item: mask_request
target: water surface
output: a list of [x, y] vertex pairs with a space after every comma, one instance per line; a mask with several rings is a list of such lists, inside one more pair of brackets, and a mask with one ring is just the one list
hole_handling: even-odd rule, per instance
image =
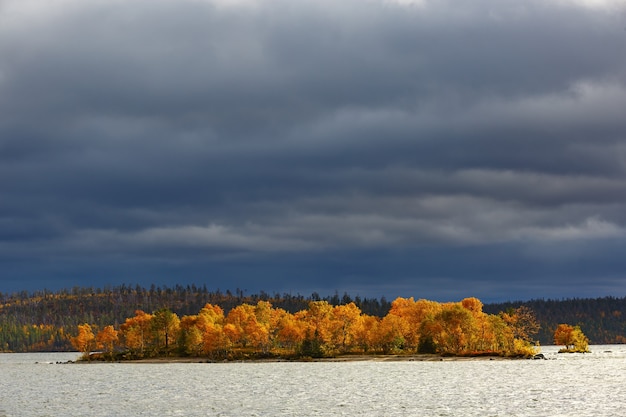
[[320, 362], [306, 363], [288, 362], [266, 363], [178, 363], [164, 364], [128, 363], [56, 364], [77, 358], [77, 354], [0, 354], [0, 416], [234, 416], [504, 416], [623, 416], [626, 408], [626, 345], [591, 346], [592, 354], [556, 354], [555, 348], [545, 347], [542, 351], [550, 360], [500, 360], [384, 362]]

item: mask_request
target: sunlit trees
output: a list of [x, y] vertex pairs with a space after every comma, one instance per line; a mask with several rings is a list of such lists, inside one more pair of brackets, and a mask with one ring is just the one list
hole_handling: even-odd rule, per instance
[[[396, 338], [396, 342], [402, 339], [402, 345], [404, 350], [409, 351], [418, 351], [422, 350], [431, 351], [432, 347], [424, 347], [432, 345], [432, 340], [430, 335], [425, 335], [421, 330], [424, 323], [434, 318], [442, 309], [442, 305], [436, 302], [422, 299], [415, 301], [412, 297], [407, 299], [399, 297], [393, 301], [388, 315], [393, 315], [398, 317], [402, 320], [396, 322], [394, 326], [396, 330], [400, 329], [402, 333], [399, 338]], [[389, 323], [384, 323], [382, 330], [389, 335]]]
[[[323, 300], [311, 301], [307, 308], [293, 314], [281, 308], [274, 308], [270, 302], [261, 300], [254, 305], [245, 303], [232, 307], [226, 316], [219, 305], [207, 304], [195, 315], [179, 317], [168, 309], [160, 309], [151, 314], [138, 310], [119, 327], [120, 346], [127, 349], [127, 357], [145, 357], [168, 354], [176, 350], [180, 355], [202, 356], [214, 359], [284, 356], [301, 357], [321, 357], [352, 353], [412, 354], [418, 353], [435, 353], [445, 355], [482, 355], [529, 356], [535, 351], [528, 341], [534, 328], [531, 312], [517, 310], [493, 316], [482, 311], [483, 305], [477, 298], [471, 297], [455, 303], [439, 303], [434, 301], [399, 298], [393, 301], [389, 313], [382, 318], [366, 315], [353, 301], [334, 306]], [[110, 358], [118, 335], [113, 326], [107, 326], [95, 337]]]
[[540, 327], [540, 326], [533, 311], [529, 307], [521, 306], [516, 309], [502, 313], [501, 316], [509, 327], [510, 326], [513, 332], [514, 337], [525, 341], [532, 342], [532, 338], [536, 335]]
[[123, 342], [127, 349], [134, 355], [142, 357], [146, 354], [146, 349], [152, 346], [152, 342], [151, 321], [153, 316], [141, 310], [137, 310], [134, 317], [129, 318], [120, 326], [120, 330]]
[[355, 340], [356, 344], [361, 351], [365, 353], [376, 350], [376, 335], [377, 335], [381, 319], [377, 317], [363, 314], [362, 320], [361, 324], [355, 333]]
[[[482, 311], [482, 303], [477, 299], [472, 297], [465, 299], [458, 303], [439, 304], [435, 311], [440, 310], [435, 314], [426, 314], [420, 325], [420, 344], [418, 349], [419, 353], [436, 353], [454, 355], [490, 355], [521, 356], [525, 357], [534, 355], [535, 351], [530, 342], [515, 336], [515, 330], [500, 316], [487, 314]], [[512, 320], [512, 316], [506, 316]]]
[[297, 316], [306, 322], [306, 333], [305, 338], [302, 343], [302, 354], [305, 356], [322, 356], [332, 352], [334, 347], [332, 343], [333, 313], [333, 306], [326, 301], [310, 301], [308, 310]]
[[113, 353], [115, 345], [119, 341], [118, 335], [118, 331], [114, 329], [113, 325], [108, 325], [98, 332], [96, 336], [97, 348], [102, 349], [105, 356], [112, 360], [113, 358]]
[[589, 352], [588, 346], [589, 340], [586, 335], [585, 336], [579, 326], [575, 326], [574, 333], [574, 349], [576, 352], [585, 353]]
[[[257, 304], [258, 300], [266, 300], [276, 308], [282, 308], [292, 314], [308, 308], [308, 301], [324, 299], [334, 306], [354, 302], [362, 310], [364, 318], [368, 313], [379, 320], [391, 311], [391, 300], [343, 296], [307, 296], [287, 294], [244, 294], [240, 289], [236, 292], [209, 291], [206, 287], [186, 286], [142, 288], [136, 285], [130, 286], [123, 285], [107, 288], [67, 288], [52, 292], [47, 290], [31, 292], [23, 291], [11, 294], [5, 292], [0, 297], [0, 350], [13, 352], [64, 351], [75, 349], [71, 346], [70, 338], [76, 335], [78, 324], [89, 323], [95, 333], [108, 325], [112, 325], [119, 331], [119, 326], [138, 309], [153, 314], [160, 308], [167, 307], [179, 315], [195, 315], [207, 303], [218, 305], [227, 313], [241, 303]], [[520, 305], [530, 307], [541, 324], [539, 332], [528, 339], [531, 343], [538, 339], [544, 344], [552, 344], [554, 331], [559, 323], [578, 324], [593, 342], [609, 344], [626, 342], [624, 327], [626, 320], [626, 297], [604, 297], [592, 299], [541, 299], [515, 303], [508, 302], [485, 304], [483, 312], [499, 316], [520, 314], [515, 312]], [[270, 324], [270, 349], [279, 348], [282, 355], [287, 353], [276, 339], [276, 329]], [[418, 351], [422, 351], [430, 344], [417, 329], [420, 336]], [[403, 354], [415, 349], [406, 334]], [[513, 338], [526, 339], [517, 326]], [[124, 340], [120, 331], [119, 352], [125, 351]], [[419, 318], [410, 324], [415, 330], [415, 323], [424, 322]], [[407, 303], [410, 307], [423, 301], [416, 298], [413, 304]], [[439, 302], [429, 301], [433, 306], [442, 306]], [[518, 325], [509, 321], [507, 327]], [[508, 339], [512, 348], [514, 339]]]
[[383, 320], [382, 326], [380, 329], [383, 334], [381, 339], [384, 352], [399, 347], [409, 350], [416, 348], [419, 342], [419, 326], [423, 318], [420, 316], [413, 297], [408, 299], [399, 297], [392, 302], [390, 311], [387, 316]]
[[351, 350], [357, 342], [357, 337], [363, 325], [363, 316], [360, 309], [352, 302], [345, 305], [340, 305], [333, 308], [333, 317], [335, 322], [333, 339], [336, 346], [338, 346], [341, 352], [345, 353]]
[[[197, 315], [187, 315], [178, 320], [176, 315], [169, 316], [170, 328], [168, 331], [171, 334], [176, 334], [177, 351], [183, 355], [198, 356], [205, 356], [215, 359], [221, 359], [227, 357], [231, 344], [231, 342], [226, 331], [224, 313], [221, 307], [210, 304], [206, 304]], [[164, 325], [168, 315], [166, 311], [166, 317], [163, 318], [159, 327], [165, 335], [165, 329]]]
[[96, 348], [96, 343], [95, 336], [92, 329], [90, 325], [85, 323], [78, 326], [78, 333], [76, 337], [71, 338], [71, 343], [74, 348], [83, 353], [84, 358], [90, 359], [90, 353]]
[[277, 309], [274, 314], [274, 328], [274, 339], [278, 346], [293, 352], [297, 350], [297, 349], [304, 340], [306, 336], [307, 328], [306, 323], [302, 320], [298, 320], [295, 315], [291, 314], [286, 311], [281, 309]]
[[158, 310], [154, 313], [150, 323], [156, 349], [165, 353], [165, 354], [169, 354], [170, 348], [170, 343], [175, 342], [178, 335], [180, 321], [177, 315], [167, 308]]
[[381, 350], [385, 354], [398, 353], [404, 349], [406, 341], [405, 337], [411, 330], [407, 320], [394, 314], [388, 314], [381, 320], [376, 329], [376, 333], [372, 339], [374, 345], [377, 350]]
[[450, 354], [459, 354], [467, 352], [470, 348], [470, 343], [476, 331], [474, 318], [470, 311], [465, 308], [459, 303], [454, 303], [444, 307], [442, 311], [435, 316], [435, 320], [439, 325], [434, 333], [432, 337], [440, 352]]
[[562, 349], [558, 352], [578, 352], [583, 353], [588, 352], [588, 338], [583, 333], [579, 326], [573, 326], [566, 324], [559, 324], [554, 333], [554, 343], [557, 345], [564, 345], [566, 349]]
[[261, 301], [255, 306], [248, 304], [243, 304], [232, 309], [228, 314], [225, 321], [228, 327], [224, 329], [233, 343], [244, 348], [250, 347], [265, 351], [269, 348], [269, 323], [271, 312], [271, 304]]
[[201, 310], [197, 317], [196, 326], [199, 330], [201, 345], [201, 353], [213, 359], [221, 359], [226, 357], [231, 345], [231, 339], [229, 339], [225, 324], [225, 319], [223, 310], [218, 306], [210, 304], [206, 304]]
[[180, 321], [179, 332], [179, 336], [177, 344], [178, 350], [181, 355], [199, 356], [202, 351], [202, 333], [198, 325], [198, 315], [187, 316], [183, 316]]
[[490, 345], [488, 350], [495, 352], [515, 353], [514, 332], [506, 323], [500, 315], [488, 315], [487, 320], [489, 323], [488, 327], [490, 332], [491, 338], [489, 338]]
[[573, 332], [575, 331], [573, 326], [566, 324], [560, 324], [557, 328], [554, 333], [554, 343], [557, 345], [564, 345], [566, 350], [569, 350], [571, 345], [572, 347], [574, 343]]
[[217, 323], [208, 323], [205, 328], [202, 337], [202, 350], [203, 354], [213, 359], [221, 359], [226, 357], [228, 353], [230, 345], [230, 341], [225, 331], [223, 326]]
[[204, 354], [214, 357], [224, 355], [230, 344], [224, 332], [224, 313], [221, 307], [207, 303], [200, 311], [197, 315], [185, 316], [180, 320], [178, 342], [178, 351], [185, 355], [198, 356]]

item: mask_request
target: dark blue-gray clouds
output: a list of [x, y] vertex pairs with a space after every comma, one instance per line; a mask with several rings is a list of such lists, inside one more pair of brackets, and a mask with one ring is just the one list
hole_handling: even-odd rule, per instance
[[214, 0], [86, 1], [0, 0], [0, 291], [127, 283], [151, 284], [204, 283], [211, 288], [354, 294], [454, 299], [474, 295], [486, 300], [626, 294], [626, 61], [626, 9], [622, 1], [562, 0], [394, 1], [390, 0], [240, 1]]

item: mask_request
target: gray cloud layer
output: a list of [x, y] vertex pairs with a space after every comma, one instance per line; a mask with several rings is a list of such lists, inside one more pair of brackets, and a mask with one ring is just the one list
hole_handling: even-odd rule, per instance
[[624, 292], [622, 248], [626, 240], [626, 9], [619, 1], [385, 1], [381, 0], [313, 1], [74, 1], [6, 0], [0, 3], [0, 257], [4, 288], [129, 281], [204, 281], [215, 286], [273, 290], [309, 290], [433, 297], [480, 296], [486, 298], [604, 295]]

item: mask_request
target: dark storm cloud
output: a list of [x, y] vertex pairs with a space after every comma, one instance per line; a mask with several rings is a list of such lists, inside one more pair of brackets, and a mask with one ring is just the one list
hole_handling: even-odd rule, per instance
[[224, 288], [236, 286], [268, 290], [322, 290], [455, 298], [472, 294], [494, 298], [560, 296], [562, 278], [577, 283], [577, 295], [623, 292], [617, 251], [626, 237], [625, 195], [626, 129], [626, 17], [622, 3], [610, 1], [481, 1], [462, 4], [444, 1], [222, 1], [50, 2], [9, 0], [0, 3], [0, 253], [6, 289], [45, 282], [52, 286], [92, 279], [96, 282], [206, 281]]

